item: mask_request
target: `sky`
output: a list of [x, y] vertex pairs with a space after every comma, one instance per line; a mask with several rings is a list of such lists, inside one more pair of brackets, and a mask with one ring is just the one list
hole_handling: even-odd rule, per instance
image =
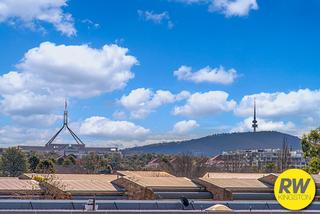
[[[117, 146], [121, 148], [173, 140], [189, 139], [218, 133], [252, 131], [253, 99], [257, 104], [258, 131], [278, 131], [300, 136], [320, 125], [320, 81], [319, 38], [320, 2], [316, 0], [305, 1], [301, 0], [282, 1], [274, 0], [114, 0], [105, 1], [93, 0], [88, 1], [64, 0], [0, 0], [0, 146], [29, 145], [44, 145], [61, 126], [65, 100], [67, 100], [71, 127], [88, 146]], [[56, 142], [71, 142], [71, 138], [64, 133]]]

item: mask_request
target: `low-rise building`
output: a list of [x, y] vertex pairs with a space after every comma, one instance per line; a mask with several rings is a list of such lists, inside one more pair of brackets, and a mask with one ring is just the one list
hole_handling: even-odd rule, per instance
[[185, 197], [189, 199], [203, 199], [201, 200], [211, 199], [212, 197], [211, 193], [206, 191], [204, 187], [196, 184], [191, 180], [187, 178], [183, 177], [176, 177], [165, 172], [151, 171], [122, 171], [118, 172], [119, 178], [111, 182], [125, 189], [128, 199], [143, 200], [168, 199], [180, 199], [181, 197]]
[[14, 177], [0, 177], [0, 199], [34, 199], [41, 198], [41, 196], [43, 192], [41, 188], [40, 187], [38, 182], [33, 180], [22, 180], [18, 178]]
[[274, 198], [272, 185], [262, 181], [259, 179], [267, 175], [264, 174], [256, 173], [206, 173], [202, 178], [194, 179], [194, 181], [200, 185], [204, 186], [207, 190], [211, 192], [214, 200], [273, 200]]
[[[124, 199], [135, 200], [161, 200], [180, 199], [185, 198], [192, 201], [202, 200], [233, 201], [243, 200], [250, 201], [257, 201], [275, 200], [273, 192], [273, 187], [278, 175], [273, 173], [215, 173], [206, 173], [203, 177], [195, 179], [190, 179], [183, 177], [176, 177], [168, 173], [160, 171], [120, 171], [116, 174], [107, 175], [103, 174], [38, 174], [28, 173], [24, 174], [18, 178], [0, 178], [0, 198], [5, 199], [90, 199], [94, 198], [104, 200], [120, 200]], [[320, 175], [313, 175], [317, 188], [316, 200], [319, 200], [320, 192]]]
[[105, 199], [103, 200], [110, 199], [116, 200], [119, 199], [125, 199], [127, 198], [124, 193], [124, 190], [120, 188], [111, 182], [117, 179], [117, 175], [95, 174], [51, 174], [53, 175], [43, 174], [26, 173], [19, 177], [22, 179], [30, 180], [39, 179], [44, 181], [48, 185], [54, 188], [60, 192], [62, 198], [77, 199], [86, 199], [90, 198]]
[[114, 153], [118, 153], [120, 156], [121, 154], [117, 147], [88, 147], [84, 144], [49, 144], [51, 145], [39, 146], [18, 146], [18, 148], [27, 153], [33, 153], [31, 152], [42, 153], [55, 153], [61, 156], [70, 155], [74, 155], [78, 157], [86, 156], [87, 155], [91, 153], [94, 153], [98, 155], [104, 155]]
[[[194, 182], [205, 187], [207, 191], [211, 192], [214, 200], [275, 200], [273, 191], [275, 182], [279, 174], [273, 173], [269, 173], [264, 174], [260, 173], [207, 173], [202, 177], [194, 180]], [[316, 198], [319, 199], [320, 193], [320, 175], [313, 175], [313, 178], [316, 184], [317, 188]]]

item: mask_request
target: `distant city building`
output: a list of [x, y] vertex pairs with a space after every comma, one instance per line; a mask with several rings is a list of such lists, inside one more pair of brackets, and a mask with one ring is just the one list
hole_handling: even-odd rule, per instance
[[222, 154], [216, 156], [210, 159], [207, 163], [208, 165], [217, 167], [222, 169], [226, 171], [237, 172], [241, 172], [241, 171], [245, 172], [255, 169], [258, 171], [263, 170], [273, 165], [275, 169], [276, 168], [281, 168], [281, 163], [285, 162], [287, 167], [294, 168], [301, 168], [306, 166], [306, 161], [303, 154], [303, 151], [299, 150], [292, 151], [288, 151], [288, 155], [286, 156], [286, 160], [283, 160], [282, 151], [281, 149], [255, 149], [251, 150], [238, 150], [234, 151], [222, 152]]
[[[64, 119], [62, 127], [59, 129], [57, 133], [55, 133], [45, 145], [46, 146], [19, 146], [17, 147], [26, 152], [33, 152], [52, 153], [50, 152], [56, 153], [62, 156], [63, 155], [68, 155], [73, 154], [80, 157], [88, 154], [92, 152], [98, 155], [102, 155], [115, 152], [118, 153], [120, 152], [117, 147], [86, 147], [86, 146], [83, 142], [72, 130], [69, 126], [68, 123], [68, 117], [67, 102], [65, 102]], [[54, 142], [57, 137], [61, 132], [63, 130], [67, 130], [75, 141], [77, 143], [71, 144], [55, 144]]]
[[18, 146], [18, 148], [25, 152], [29, 152], [50, 153], [55, 153], [61, 156], [66, 156], [72, 154], [78, 156], [76, 157], [81, 157], [90, 154], [90, 153], [94, 153], [98, 155], [102, 155], [110, 153], [120, 153], [120, 152], [117, 147], [86, 147], [85, 145], [67, 144], [53, 144], [49, 146]]

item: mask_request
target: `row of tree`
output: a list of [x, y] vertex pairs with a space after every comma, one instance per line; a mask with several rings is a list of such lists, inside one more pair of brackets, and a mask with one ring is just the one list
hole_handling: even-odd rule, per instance
[[320, 128], [313, 130], [308, 134], [304, 135], [301, 142], [302, 142], [302, 147], [305, 157], [309, 159], [308, 163], [305, 170], [309, 172], [309, 173], [316, 174], [320, 173]]
[[[60, 157], [56, 154], [26, 154], [17, 148], [13, 147], [5, 150], [0, 159], [0, 172], [2, 176], [18, 176], [25, 172], [48, 173], [54, 173], [57, 167], [57, 166], [73, 168], [77, 167], [82, 170], [81, 173], [110, 173], [114, 170], [145, 170], [147, 165], [151, 160], [158, 159], [159, 163], [157, 169], [167, 171], [177, 176], [196, 177], [203, 175], [204, 172], [212, 170], [206, 165], [208, 157], [197, 157], [190, 154], [171, 155], [149, 154], [132, 155], [123, 157], [118, 153], [113, 153], [102, 156], [91, 153], [88, 155], [81, 158], [71, 155]], [[308, 163], [305, 170], [311, 173], [320, 173], [320, 127], [303, 136], [302, 141], [302, 147], [304, 154], [308, 161]], [[287, 144], [283, 144], [280, 162], [281, 170], [282, 171], [288, 168], [287, 163], [288, 149]], [[275, 165], [264, 166], [266, 171], [273, 171]]]
[[34, 155], [29, 156], [16, 147], [13, 147], [6, 149], [4, 153], [2, 155], [0, 161], [0, 171], [3, 177], [4, 176], [18, 176], [25, 172], [51, 173], [55, 172], [54, 171], [54, 164], [52, 160], [50, 159], [45, 159], [41, 160], [38, 156]]

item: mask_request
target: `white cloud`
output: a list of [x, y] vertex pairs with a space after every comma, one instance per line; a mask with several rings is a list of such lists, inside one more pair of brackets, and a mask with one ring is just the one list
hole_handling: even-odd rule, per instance
[[182, 120], [184, 121], [180, 121], [175, 124], [173, 128], [173, 132], [179, 134], [183, 134], [188, 132], [200, 126], [199, 125], [195, 120]]
[[249, 14], [250, 10], [258, 10], [258, 5], [256, 0], [213, 0], [212, 3], [209, 8], [209, 11], [213, 12], [216, 11], [220, 12], [224, 14], [228, 17], [233, 16], [246, 16]]
[[115, 120], [116, 119], [121, 120], [126, 118], [127, 116], [125, 112], [123, 111], [115, 111], [112, 116]]
[[43, 23], [49, 23], [53, 25], [56, 29], [58, 31], [65, 35], [70, 36], [76, 35], [76, 31], [73, 20], [72, 15], [63, 11], [63, 7], [67, 7], [67, 0], [0, 0], [0, 22], [5, 22], [15, 25], [21, 23], [25, 26], [34, 29], [38, 28], [43, 29], [41, 25]]
[[104, 92], [109, 92], [122, 88], [126, 85], [127, 81], [135, 76], [130, 70], [133, 65], [137, 64], [136, 58], [127, 54], [128, 49], [120, 47], [116, 45], [105, 45], [100, 49], [91, 48], [87, 45], [58, 45], [48, 42], [43, 42], [39, 47], [29, 50], [25, 55], [21, 63], [16, 66], [23, 75], [30, 75], [26, 81], [31, 85], [26, 87], [37, 87], [38, 90], [43, 88], [48, 90], [52, 93], [57, 93], [69, 96], [86, 97], [99, 95]]
[[138, 63], [136, 58], [127, 54], [128, 49], [120, 47], [116, 45], [106, 45], [99, 49], [95, 49], [85, 45], [73, 45], [68, 46], [64, 45], [58, 45], [48, 42], [43, 42], [39, 47], [31, 49], [25, 54], [21, 62], [17, 66], [18, 71], [12, 71], [4, 75], [0, 76], [0, 94], [14, 94], [25, 91], [31, 91], [35, 93], [39, 93], [62, 94], [63, 96], [80, 97], [87, 97], [99, 95], [105, 92], [109, 92], [123, 88], [126, 84], [134, 75], [131, 71], [132, 66]]
[[233, 69], [226, 70], [221, 66], [218, 68], [211, 68], [208, 66], [201, 69], [195, 72], [192, 72], [192, 68], [184, 65], [174, 72], [174, 76], [175, 76], [180, 80], [188, 80], [197, 83], [207, 82], [212, 83], [229, 84], [233, 83], [236, 77], [237, 77], [237, 73], [235, 69], [231, 68]]
[[139, 138], [147, 135], [150, 131], [150, 130], [134, 124], [134, 123], [126, 121], [113, 121], [109, 119], [104, 117], [95, 116], [85, 119], [84, 121], [80, 126], [80, 133], [86, 135], [99, 137], [120, 138]]
[[1, 138], [0, 144], [1, 146], [6, 147], [17, 145], [44, 145], [52, 134], [52, 130], [33, 128], [25, 128], [6, 125], [8, 126], [4, 126], [0, 127], [0, 140]]
[[138, 10], [138, 13], [140, 17], [142, 17], [148, 21], [151, 21], [155, 23], [160, 23], [164, 20], [165, 20], [169, 19], [169, 15], [168, 12], [156, 13], [152, 11], [146, 11]]
[[[262, 119], [260, 118], [258, 121], [258, 126], [257, 130], [260, 131], [276, 131], [294, 134], [297, 134], [297, 128], [294, 123], [290, 121], [286, 122], [282, 121], [274, 121]], [[234, 132], [241, 132], [252, 131], [252, 122], [253, 118], [252, 117], [248, 117], [250, 118], [247, 118], [243, 121], [239, 123], [236, 127], [231, 130]]]
[[173, 114], [175, 115], [194, 116], [202, 116], [224, 112], [232, 111], [236, 106], [236, 102], [233, 100], [228, 100], [229, 94], [223, 91], [208, 91], [210, 92], [200, 93], [195, 93], [190, 96], [187, 100], [186, 104], [182, 106], [178, 106], [174, 108]]
[[3, 100], [0, 100], [1, 111], [9, 115], [16, 115], [25, 116], [37, 114], [46, 114], [47, 112], [51, 112], [58, 107], [62, 106], [64, 99], [61, 97], [53, 97], [49, 99], [48, 95], [33, 94], [33, 92], [23, 91], [15, 94], [3, 95]]
[[295, 116], [293, 117], [302, 116], [304, 117], [309, 116], [320, 116], [320, 112], [319, 108], [320, 104], [320, 90], [300, 89], [300, 90], [288, 92], [288, 93], [281, 92], [269, 93], [262, 93], [244, 96], [235, 111], [236, 115], [245, 116], [249, 116], [253, 114], [253, 106], [254, 98], [256, 99], [257, 109], [258, 116], [265, 117], [274, 117]]
[[[300, 89], [301, 90], [287, 92], [261, 93], [244, 96], [237, 107], [234, 111], [237, 116], [250, 117], [253, 113], [253, 108], [254, 98], [256, 99], [258, 124], [259, 126], [259, 130], [273, 130], [282, 131], [299, 136], [319, 126], [320, 114], [319, 106], [320, 104], [320, 90]], [[251, 125], [251, 121], [247, 118], [245, 121], [247, 124], [242, 123], [241, 127], [246, 127], [246, 130], [250, 129]], [[282, 122], [287, 121], [289, 122]]]
[[181, 91], [180, 93], [176, 94], [176, 101], [180, 101], [188, 98], [192, 95], [191, 94], [189, 91]]
[[209, 6], [209, 12], [219, 12], [223, 14], [227, 17], [236, 16], [247, 16], [251, 10], [258, 10], [259, 8], [257, 1], [258, 0], [174, 0], [174, 1], [183, 3], [191, 5], [192, 4], [208, 4]]
[[28, 127], [32, 127], [49, 126], [53, 124], [62, 117], [53, 113], [56, 108], [62, 107], [64, 101], [62, 97], [53, 97], [49, 98], [48, 95], [41, 95], [26, 91], [22, 91], [22, 92], [14, 94], [3, 95], [3, 99], [0, 99], [0, 104], [1, 110], [0, 110], [3, 114], [11, 116], [12, 122], [18, 125], [23, 125]]
[[46, 115], [42, 114], [34, 114], [36, 115], [32, 115], [26, 116], [16, 115], [12, 116], [12, 120], [14, 123], [14, 124], [26, 127], [36, 127], [40, 128], [44, 126], [50, 126], [57, 122], [58, 121], [62, 121], [63, 119], [62, 113], [61, 115], [50, 114]]
[[138, 15], [142, 18], [147, 21], [150, 21], [156, 24], [160, 24], [164, 22], [167, 22], [168, 28], [172, 29], [174, 25], [172, 21], [168, 12], [166, 11], [160, 13], [156, 13], [152, 11], [146, 11], [138, 10]]
[[124, 107], [130, 111], [131, 117], [136, 118], [143, 118], [145, 117], [157, 108], [165, 104], [172, 103], [178, 100], [181, 100], [186, 98], [190, 95], [189, 94], [188, 92], [184, 91], [176, 95], [172, 94], [170, 91], [162, 90], [158, 90], [154, 93], [151, 89], [141, 88], [140, 88], [132, 90], [128, 95], [123, 95], [119, 101], [120, 104]]
[[[149, 135], [150, 131], [143, 135], [133, 136], [123, 136], [119, 137], [115, 134], [109, 135], [109, 133], [105, 134], [97, 133], [91, 133], [87, 135], [80, 133], [79, 129], [81, 124], [72, 123], [70, 126], [73, 130], [82, 140], [87, 146], [116, 146], [122, 148], [152, 144], [162, 142], [168, 142], [186, 140], [192, 138], [200, 137], [197, 135], [182, 135], [173, 133], [157, 134], [150, 134]], [[23, 127], [9, 126], [0, 126], [0, 146], [5, 147], [20, 145], [36, 145], [43, 146], [58, 129], [44, 129]], [[60, 136], [56, 139], [55, 143], [75, 143], [69, 133], [63, 131]], [[97, 129], [101, 129], [98, 126]], [[121, 135], [124, 133], [118, 133]]]
[[116, 45], [106, 45], [99, 49], [92, 48], [87, 45], [58, 45], [48, 42], [43, 42], [39, 47], [31, 49], [26, 53], [21, 61], [17, 66], [17, 71], [12, 71], [4, 75], [0, 76], [0, 100], [1, 112], [12, 116], [17, 115], [43, 115], [52, 113], [53, 110], [62, 105], [65, 97], [76, 98], [85, 98], [99, 95], [103, 93], [110, 92], [125, 87], [127, 83], [134, 75], [131, 71], [132, 66], [138, 63], [135, 57], [128, 54], [128, 49], [120, 47]]

